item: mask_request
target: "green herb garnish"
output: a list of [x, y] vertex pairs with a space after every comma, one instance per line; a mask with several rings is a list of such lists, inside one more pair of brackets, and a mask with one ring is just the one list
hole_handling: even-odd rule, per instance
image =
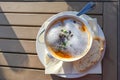
[[61, 29], [61, 31], [59, 35], [59, 39], [60, 38], [58, 42], [59, 43], [58, 50], [62, 50], [66, 49], [67, 44], [69, 40], [73, 35], [71, 31], [69, 30]]

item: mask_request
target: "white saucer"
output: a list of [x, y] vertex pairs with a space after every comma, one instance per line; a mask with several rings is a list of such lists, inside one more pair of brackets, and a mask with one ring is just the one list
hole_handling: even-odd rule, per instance
[[[44, 42], [44, 28], [45, 30], [44, 23], [43, 25], [40, 29], [37, 35], [36, 42], [36, 50], [39, 58], [42, 64], [45, 66], [44, 58], [45, 54], [45, 47], [46, 49]], [[87, 74], [89, 74], [89, 71], [88, 71], [84, 73], [74, 74], [57, 74], [58, 76], [66, 78], [74, 78], [81, 77]], [[105, 39], [104, 34], [102, 30], [98, 24], [98, 31], [99, 37], [101, 37], [104, 41]], [[92, 18], [86, 15], [83, 16], [80, 16], [80, 18], [84, 18], [84, 20], [86, 16], [87, 18], [89, 18], [87, 17]], [[68, 12], [71, 13], [73, 15], [74, 14], [75, 15], [78, 13], [76, 12]], [[49, 22], [49, 20], [50, 20], [54, 17], [50, 18], [45, 22]], [[39, 36], [43, 36], [41, 38], [41, 41], [39, 41]], [[100, 64], [97, 64], [97, 65], [92, 68], [90, 69], [92, 69], [98, 65], [100, 66]], [[104, 50], [102, 54], [103, 54], [102, 56], [104, 56], [104, 51], [105, 52]], [[100, 63], [102, 61], [98, 62]], [[68, 65], [67, 68], [69, 68]], [[67, 11], [66, 14], [68, 13]], [[62, 14], [61, 12], [60, 14]], [[105, 44], [105, 46], [106, 46], [106, 45]], [[102, 58], [103, 58], [104, 57], [102, 57]], [[101, 58], [101, 60], [102, 60], [102, 59]]]

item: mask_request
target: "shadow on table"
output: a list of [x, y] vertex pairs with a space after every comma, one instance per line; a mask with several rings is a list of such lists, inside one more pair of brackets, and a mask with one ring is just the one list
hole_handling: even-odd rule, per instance
[[56, 75], [51, 75], [52, 79], [55, 80], [96, 80], [94, 79], [99, 80], [101, 80], [101, 75], [94, 75], [91, 74], [84, 76], [80, 78], [79, 77], [77, 78], [62, 78]]
[[[11, 68], [11, 67], [26, 66], [28, 64], [29, 60], [27, 55], [23, 55], [20, 53], [19, 52], [19, 51], [24, 53], [25, 51], [23, 47], [22, 46], [22, 45], [18, 39], [17, 41], [17, 36], [12, 27], [10, 23], [9, 22], [9, 21], [4, 13], [0, 13], [0, 65], [4, 67], [5, 66], [11, 66], [9, 67], [12, 71], [17, 72], [19, 71], [19, 69]], [[4, 33], [7, 33], [5, 34], [1, 33], [4, 31], [8, 31]], [[0, 70], [0, 75], [1, 77], [2, 73]], [[2, 10], [0, 7], [0, 12], [2, 12]], [[7, 38], [8, 37], [3, 37], [5, 36], [4, 35], [9, 37]], [[10, 26], [5, 26], [5, 25], [9, 25]], [[10, 38], [13, 37], [15, 38]], [[1, 66], [0, 68], [1, 70]], [[17, 54], [18, 53], [20, 54]]]
[[[0, 67], [0, 80], [6, 80], [6, 78], [4, 76], [3, 71]], [[2, 77], [2, 78], [1, 79], [1, 77]]]

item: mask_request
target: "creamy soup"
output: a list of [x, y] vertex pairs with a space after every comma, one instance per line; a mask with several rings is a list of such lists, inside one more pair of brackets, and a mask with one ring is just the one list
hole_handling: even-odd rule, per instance
[[73, 58], [78, 57], [85, 53], [87, 51], [88, 47], [90, 44], [90, 39], [89, 41], [90, 37], [89, 38], [90, 34], [86, 26], [80, 21], [72, 17], [66, 17], [64, 18], [60, 18], [52, 23], [47, 31], [46, 36], [46, 42], [48, 50], [55, 56], [61, 58]]

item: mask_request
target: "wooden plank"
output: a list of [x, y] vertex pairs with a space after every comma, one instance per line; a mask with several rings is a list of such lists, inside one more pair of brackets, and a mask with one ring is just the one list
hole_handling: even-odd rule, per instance
[[53, 15], [54, 14], [25, 14], [17, 13], [19, 14], [13, 13], [0, 13], [0, 25], [28, 25], [32, 26], [33, 25], [34, 26], [35, 25], [39, 26], [43, 24], [44, 21]]
[[[28, 14], [16, 13], [18, 14], [14, 13], [0, 13], [0, 25], [25, 25], [34, 26], [38, 26], [42, 25], [45, 21], [46, 20], [53, 15], [55, 14]], [[98, 22], [99, 20], [101, 24], [102, 20], [102, 17], [100, 16], [93, 15], [93, 16], [98, 18]]]
[[38, 58], [38, 56], [36, 55], [20, 54], [18, 54], [4, 53], [0, 52], [0, 65], [9, 66], [20, 67], [33, 68], [38, 68], [42, 69], [45, 67], [43, 65]]
[[62, 78], [55, 75], [50, 75], [52, 76], [52, 80], [102, 80], [102, 76], [100, 75], [94, 74], [90, 74], [83, 77], [79, 78], [72, 78], [74, 79], [66, 78]]
[[36, 39], [37, 34], [40, 27], [25, 27], [11, 26], [0, 26], [0, 38], [8, 38], [21, 39]]
[[84, 77], [80, 78], [76, 78], [72, 79], [62, 78], [55, 75], [52, 75], [44, 74], [44, 70], [40, 70], [28, 69], [19, 68], [5, 67], [0, 67], [0, 79], [3, 80], [34, 80], [32, 79], [37, 80], [42, 80], [40, 79], [45, 80], [101, 80], [101, 75], [88, 75]]
[[52, 80], [50, 75], [45, 75], [43, 70], [39, 70], [29, 69], [15, 68], [9, 67], [0, 67], [0, 80], [34, 80], [32, 79], [37, 80], [41, 80], [39, 79], [46, 80]]
[[[120, 51], [120, 45], [118, 45], [118, 75], [120, 75], [120, 53], [119, 55]], [[118, 26], [120, 26], [120, 22], [119, 24], [120, 20], [120, 5], [118, 5]], [[120, 27], [118, 27], [118, 44], [120, 44], [120, 35], [119, 37], [120, 33]], [[120, 80], [120, 76], [118, 76], [118, 80]], [[120, 3], [120, 2], [119, 1], [119, 3]]]
[[108, 2], [104, 3], [104, 15], [103, 13], [104, 17], [104, 25], [103, 29], [106, 37], [107, 42], [106, 53], [103, 60], [103, 80], [117, 80], [117, 3], [113, 2], [115, 3], [106, 3]]
[[[15, 2], [17, 3], [11, 2], [12, 3], [6, 2], [0, 2], [1, 9], [0, 12], [25, 12], [40, 13], [56, 13], [64, 11], [68, 11], [73, 10], [78, 11], [87, 3], [85, 2], [33, 2], [35, 3], [29, 2], [26, 3], [22, 2]], [[95, 6], [94, 10], [93, 10], [88, 13], [97, 14], [102, 14], [102, 4], [101, 2], [97, 2], [96, 4], [96, 8]]]
[[[19, 26], [0, 26], [0, 38], [8, 38], [21, 39], [36, 39], [36, 37], [40, 27], [33, 27], [35, 26], [31, 27], [29, 27], [21, 26], [23, 27]], [[90, 15], [91, 17], [96, 18], [97, 18], [98, 22], [102, 28], [102, 16]]]
[[0, 51], [5, 52], [13, 52], [26, 53], [35, 53], [36, 55], [35, 42], [36, 41], [26, 40], [12, 40], [4, 39], [0, 39]]

